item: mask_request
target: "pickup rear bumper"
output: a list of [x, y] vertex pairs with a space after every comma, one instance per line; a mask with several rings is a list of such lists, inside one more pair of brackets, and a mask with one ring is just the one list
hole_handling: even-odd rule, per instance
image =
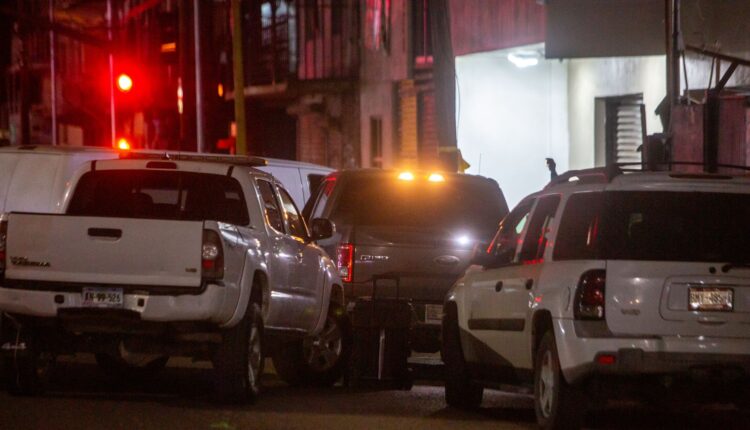
[[[123, 304], [118, 310], [133, 313], [140, 321], [163, 322], [196, 321], [220, 324], [226, 319], [226, 315], [234, 311], [234, 307], [228, 311], [225, 309], [229, 293], [226, 287], [208, 283], [200, 294], [166, 295], [153, 295], [124, 291]], [[0, 310], [12, 314], [35, 317], [50, 318], [58, 317], [61, 311], [83, 309], [81, 291], [43, 291], [12, 288], [0, 288]]]

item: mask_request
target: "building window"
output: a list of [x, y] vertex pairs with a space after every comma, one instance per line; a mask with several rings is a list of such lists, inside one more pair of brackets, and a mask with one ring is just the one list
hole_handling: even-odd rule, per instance
[[331, 8], [331, 31], [333, 35], [341, 35], [343, 26], [343, 8], [347, 6], [342, 2], [332, 2], [330, 6]]
[[643, 95], [639, 93], [619, 96], [597, 98], [595, 104], [595, 116], [596, 120], [595, 133], [595, 157], [597, 165], [608, 165], [620, 163], [641, 163], [641, 153], [639, 149], [645, 139], [646, 128], [645, 123], [645, 106], [643, 102]]
[[364, 44], [367, 49], [377, 51], [382, 49], [389, 50], [390, 38], [390, 20], [391, 0], [367, 0], [366, 4]]
[[430, 0], [413, 0], [412, 6], [413, 14], [413, 48], [415, 63], [417, 65], [430, 65], [433, 61], [433, 52], [431, 32], [431, 21], [429, 7]]
[[317, 34], [320, 28], [320, 16], [319, 5], [317, 0], [305, 0], [304, 6], [305, 24], [305, 34], [307, 39], [313, 39]]
[[370, 117], [370, 150], [371, 166], [374, 167], [381, 168], [383, 164], [382, 161], [382, 149], [383, 144], [382, 139], [383, 134], [382, 131], [382, 119], [379, 117]]

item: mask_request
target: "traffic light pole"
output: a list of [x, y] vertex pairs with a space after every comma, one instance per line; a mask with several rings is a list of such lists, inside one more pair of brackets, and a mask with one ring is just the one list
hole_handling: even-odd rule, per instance
[[[51, 110], [51, 120], [52, 124], [51, 137], [51, 145], [58, 145], [57, 132], [57, 98], [55, 48], [55, 31], [52, 25], [49, 31], [50, 49], [50, 86], [51, 92], [50, 96]], [[49, 15], [50, 23], [54, 25], [54, 12], [55, 0], [49, 0]]]
[[195, 53], [194, 57], [195, 63], [196, 103], [196, 139], [197, 152], [201, 153], [206, 151], [205, 145], [203, 121], [204, 121], [203, 101], [202, 64], [201, 48], [200, 15], [200, 0], [194, 0], [193, 4], [194, 26], [194, 41]]
[[111, 138], [111, 145], [113, 148], [117, 148], [116, 135], [116, 123], [115, 100], [114, 93], [115, 89], [114, 80], [114, 59], [112, 51], [112, 42], [113, 38], [112, 31], [113, 21], [112, 0], [107, 0], [107, 35], [110, 48], [108, 53], [109, 71], [110, 106]]
[[244, 81], [243, 45], [242, 26], [241, 0], [231, 0], [233, 25], [232, 37], [233, 53], [233, 74], [236, 133], [235, 152], [239, 155], [247, 155], [245, 116]]

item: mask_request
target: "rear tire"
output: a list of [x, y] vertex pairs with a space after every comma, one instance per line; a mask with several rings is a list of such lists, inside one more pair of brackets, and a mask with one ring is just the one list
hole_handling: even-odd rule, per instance
[[460, 409], [468, 410], [477, 409], [481, 404], [483, 396], [483, 387], [472, 381], [462, 351], [459, 332], [457, 312], [455, 306], [447, 305], [443, 320], [443, 332], [442, 355], [445, 366], [445, 397], [447, 405]]
[[263, 350], [262, 346], [263, 324], [260, 310], [258, 304], [249, 304], [244, 319], [234, 327], [224, 331], [222, 341], [215, 354], [213, 361], [215, 376], [215, 385], [216, 393], [221, 401], [232, 403], [254, 403], [257, 399], [260, 389], [260, 382], [263, 371]]
[[340, 379], [348, 365], [351, 352], [351, 324], [343, 308], [336, 304], [330, 304], [326, 324], [320, 334], [296, 341], [290, 342], [277, 349], [273, 355], [273, 364], [279, 377], [288, 384], [294, 386], [309, 385], [313, 386], [326, 387], [332, 386]]
[[586, 404], [581, 390], [568, 384], [565, 380], [560, 368], [560, 364], [553, 333], [549, 331], [544, 334], [537, 350], [534, 366], [534, 403], [538, 424], [543, 429], [576, 429], [581, 427], [586, 411]]

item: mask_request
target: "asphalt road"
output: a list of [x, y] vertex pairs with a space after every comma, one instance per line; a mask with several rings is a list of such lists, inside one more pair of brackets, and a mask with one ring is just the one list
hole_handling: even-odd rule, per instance
[[[169, 367], [149, 381], [114, 382], [86, 359], [60, 363], [47, 393], [39, 398], [11, 397], [4, 393], [0, 394], [0, 429], [129, 429], [196, 429], [211, 430], [254, 429], [483, 429], [503, 429], [536, 428], [531, 399], [527, 396], [486, 391], [483, 407], [477, 412], [455, 411], [445, 406], [442, 386], [418, 384], [410, 391], [352, 391], [338, 387], [330, 389], [294, 389], [286, 386], [272, 375], [266, 375], [264, 392], [258, 403], [251, 406], [228, 406], [215, 403], [211, 396], [211, 370], [186, 363], [171, 363]], [[696, 428], [747, 429], [750, 422], [750, 412], [740, 412], [730, 405], [677, 406], [671, 411], [660, 411], [632, 404], [622, 404], [588, 418], [590, 428], [634, 428], [673, 429]]]

